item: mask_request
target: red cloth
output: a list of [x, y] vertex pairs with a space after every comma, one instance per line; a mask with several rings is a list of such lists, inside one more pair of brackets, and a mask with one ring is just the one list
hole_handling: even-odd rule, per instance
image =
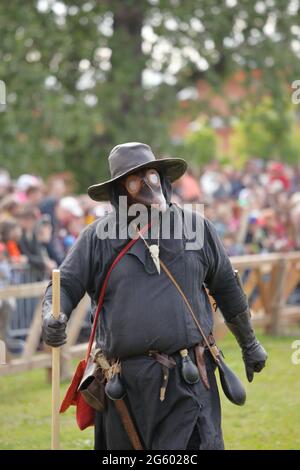
[[64, 412], [72, 405], [76, 406], [76, 420], [79, 428], [82, 430], [94, 424], [95, 410], [88, 405], [81, 394], [78, 390], [79, 385], [81, 381], [85, 370], [86, 364], [85, 360], [81, 360], [78, 365], [74, 375], [71, 383], [67, 391], [60, 408], [60, 413]]
[[77, 389], [82, 379], [84, 372], [86, 364], [85, 360], [81, 360], [78, 365], [69, 387], [63, 400], [61, 404], [60, 410], [60, 414], [66, 411], [71, 405], [76, 405], [76, 404], [78, 400], [79, 393]]

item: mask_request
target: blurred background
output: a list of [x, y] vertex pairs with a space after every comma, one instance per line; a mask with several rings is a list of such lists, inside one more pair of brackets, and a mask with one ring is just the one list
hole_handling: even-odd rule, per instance
[[[235, 267], [239, 269], [253, 312], [253, 320], [270, 355], [268, 367], [248, 388], [248, 404], [241, 410], [224, 401], [224, 430], [227, 447], [233, 449], [299, 448], [300, 396], [300, 363], [293, 355], [300, 332], [300, 91], [300, 2], [296, 0], [155, 0], [25, 1], [0, 2], [0, 80], [6, 93], [0, 104], [0, 337], [6, 344], [6, 365], [0, 366], [0, 448], [50, 448], [50, 416], [49, 353], [40, 340], [40, 301], [52, 269], [60, 264], [84, 227], [110, 210], [110, 203], [96, 204], [86, 196], [86, 187], [108, 177], [107, 155], [113, 146], [128, 141], [142, 141], [151, 145], [156, 155], [182, 157], [189, 162], [189, 171], [174, 184], [173, 202], [205, 203], [205, 215], [213, 221]], [[63, 380], [71, 376], [74, 358], [82, 356], [89, 333], [89, 301], [84, 298], [70, 326], [69, 342], [63, 350]], [[92, 431], [78, 432], [72, 412], [62, 417], [64, 448], [92, 448]], [[220, 315], [217, 319], [217, 330], [228, 361], [243, 378], [244, 372], [238, 348], [220, 322]]]

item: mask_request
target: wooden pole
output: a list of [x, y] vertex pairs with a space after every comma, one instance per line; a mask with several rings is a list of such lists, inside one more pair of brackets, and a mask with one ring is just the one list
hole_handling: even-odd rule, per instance
[[[52, 348], [52, 428], [51, 449], [55, 450], [59, 449], [59, 417], [60, 395], [60, 347], [56, 348]], [[60, 313], [60, 271], [56, 269], [52, 271], [52, 312], [54, 317], [58, 318]]]
[[283, 258], [279, 260], [277, 267], [277, 277], [274, 284], [274, 289], [271, 293], [270, 298], [272, 295], [271, 307], [271, 311], [267, 313], [271, 314], [271, 323], [267, 324], [266, 333], [274, 335], [279, 335], [280, 331], [280, 322], [283, 310], [285, 303], [284, 290], [286, 282], [287, 272], [287, 261]]

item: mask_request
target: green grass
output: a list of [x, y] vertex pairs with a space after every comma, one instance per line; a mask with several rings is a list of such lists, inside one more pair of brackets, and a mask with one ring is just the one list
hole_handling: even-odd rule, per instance
[[[226, 399], [221, 390], [223, 414], [223, 427], [226, 449], [300, 449], [300, 365], [291, 365], [291, 343], [296, 338], [276, 338], [259, 336], [269, 354], [268, 367], [260, 374], [256, 375], [252, 384], [248, 384], [244, 378], [244, 370], [238, 348], [229, 333], [222, 342], [222, 348], [225, 354], [227, 362], [243, 380], [247, 389], [247, 404], [243, 407], [238, 407], [232, 404]], [[45, 370], [35, 370], [26, 373], [0, 378], [0, 449], [46, 449], [50, 447], [51, 405], [51, 388], [46, 382]], [[90, 428], [82, 432], [77, 429], [74, 414], [74, 407], [61, 417], [61, 449], [91, 449], [93, 445], [93, 429]], [[62, 396], [68, 384], [63, 384], [61, 388]]]
[[300, 449], [300, 365], [294, 365], [291, 361], [292, 350], [291, 344], [297, 338], [258, 336], [268, 353], [269, 357], [266, 368], [259, 374], [255, 374], [254, 381], [250, 384], [244, 379], [244, 368], [232, 338], [228, 334], [222, 342], [222, 346], [228, 362], [243, 380], [247, 390], [247, 401], [244, 407], [238, 407], [232, 404], [222, 396], [223, 420], [223, 427], [226, 449]]

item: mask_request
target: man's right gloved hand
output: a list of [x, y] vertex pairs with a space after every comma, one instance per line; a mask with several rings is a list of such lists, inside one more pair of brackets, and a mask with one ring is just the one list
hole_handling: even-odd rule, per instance
[[65, 332], [68, 319], [64, 313], [60, 313], [60, 314], [57, 320], [52, 314], [52, 305], [46, 301], [43, 306], [42, 313], [42, 338], [44, 342], [48, 345], [53, 347], [57, 347], [61, 346], [66, 343], [67, 338], [66, 331]]

